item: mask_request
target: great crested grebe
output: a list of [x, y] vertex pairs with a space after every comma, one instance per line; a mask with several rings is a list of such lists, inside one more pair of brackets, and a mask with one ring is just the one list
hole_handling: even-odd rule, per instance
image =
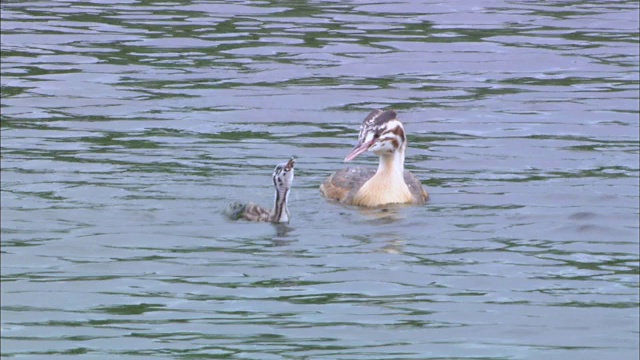
[[294, 169], [295, 159], [291, 158], [288, 162], [277, 165], [274, 170], [272, 177], [275, 188], [274, 205], [272, 210], [268, 210], [252, 202], [247, 204], [235, 203], [231, 205], [228, 211], [231, 218], [235, 220], [242, 219], [253, 221], [278, 223], [289, 222], [290, 217], [288, 207], [288, 196], [293, 183], [294, 175]]
[[357, 144], [345, 158], [345, 162], [352, 160], [362, 153], [370, 151], [378, 155], [380, 159], [377, 171], [365, 168], [345, 168], [331, 175], [320, 187], [321, 191], [325, 197], [350, 205], [372, 207], [395, 203], [404, 203], [421, 204], [425, 203], [429, 196], [418, 179], [408, 171], [404, 170], [405, 151], [407, 146], [407, 140], [403, 125], [398, 119], [395, 111], [375, 109], [364, 120], [361, 126]]

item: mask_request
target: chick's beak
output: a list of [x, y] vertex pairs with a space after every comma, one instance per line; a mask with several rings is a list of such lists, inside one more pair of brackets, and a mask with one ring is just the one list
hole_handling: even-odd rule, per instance
[[286, 169], [287, 171], [294, 168], [295, 163], [295, 159], [293, 157], [289, 159], [286, 165]]

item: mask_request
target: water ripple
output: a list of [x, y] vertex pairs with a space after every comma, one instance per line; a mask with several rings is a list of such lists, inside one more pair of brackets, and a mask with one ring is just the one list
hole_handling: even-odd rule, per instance
[[[536, 3], [515, 1], [397, 2], [143, 2], [114, 0], [106, 2], [2, 2], [2, 12], [2, 193], [2, 356], [107, 356], [354, 359], [497, 358], [638, 358], [638, 343], [638, 197], [638, 3], [633, 1]], [[341, 168], [344, 155], [353, 146], [360, 121], [372, 107], [395, 107], [406, 126], [409, 143], [406, 166], [428, 187], [432, 200], [425, 206], [362, 210], [327, 202], [319, 196], [318, 185], [331, 172]], [[298, 159], [296, 182], [290, 196], [291, 224], [280, 226], [227, 222], [221, 212], [232, 200], [272, 203], [271, 171], [276, 163], [293, 155]], [[364, 156], [358, 163], [375, 167], [374, 156]]]

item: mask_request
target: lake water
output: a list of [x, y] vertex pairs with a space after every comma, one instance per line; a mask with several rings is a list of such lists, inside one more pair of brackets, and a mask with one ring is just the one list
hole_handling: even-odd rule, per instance
[[[2, 243], [1, 356], [42, 359], [123, 357], [189, 359], [635, 359], [639, 357], [639, 5], [637, 1], [224, 1], [2, 1], [2, 14], [2, 160]], [[322, 198], [317, 187], [332, 172], [344, 167], [343, 159], [355, 142], [360, 121], [374, 108], [395, 108], [410, 139], [405, 166], [420, 178], [432, 197], [426, 205], [365, 210], [334, 204]], [[272, 167], [292, 156], [298, 160], [290, 204], [292, 223], [280, 226], [229, 221], [221, 214], [232, 201], [253, 201], [268, 206], [273, 202]], [[354, 163], [375, 168], [378, 158], [367, 153]]]

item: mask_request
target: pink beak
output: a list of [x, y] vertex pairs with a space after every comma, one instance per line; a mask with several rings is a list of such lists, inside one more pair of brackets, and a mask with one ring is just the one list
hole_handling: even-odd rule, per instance
[[371, 145], [375, 142], [375, 139], [372, 140], [368, 142], [364, 143], [363, 144], [360, 140], [356, 145], [351, 151], [345, 158], [344, 161], [346, 162], [350, 161], [354, 159], [361, 154], [367, 151]]

